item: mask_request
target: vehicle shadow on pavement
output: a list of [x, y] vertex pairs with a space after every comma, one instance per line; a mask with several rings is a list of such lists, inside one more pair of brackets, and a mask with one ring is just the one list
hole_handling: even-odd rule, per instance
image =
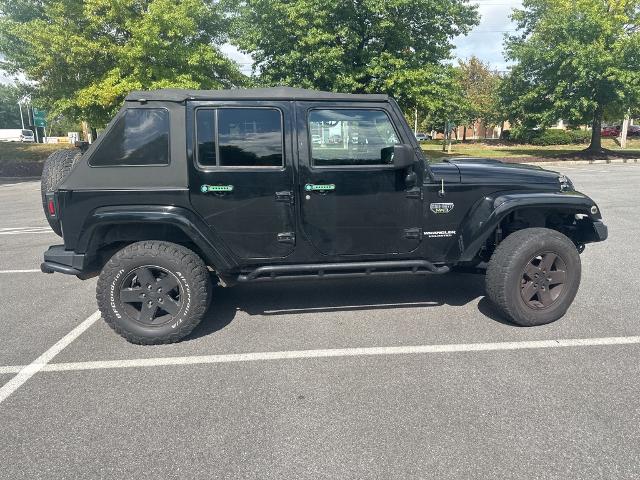
[[[193, 339], [209, 335], [223, 328], [233, 321], [237, 312], [241, 311], [253, 316], [269, 316], [335, 312], [380, 310], [387, 309], [434, 307], [445, 305], [462, 306], [484, 295], [484, 275], [452, 273], [443, 276], [433, 275], [414, 277], [373, 277], [358, 280], [307, 280], [295, 282], [280, 282], [238, 285], [232, 288], [214, 287], [212, 305], [202, 322], [188, 338]], [[512, 326], [490, 303], [486, 298], [482, 298], [478, 306], [479, 312], [495, 321]]]
[[514, 327], [523, 328], [527, 328], [518, 325], [512, 322], [503, 314], [491, 303], [487, 297], [483, 297], [479, 302], [477, 307], [479, 312], [485, 316], [499, 323], [510, 326]]

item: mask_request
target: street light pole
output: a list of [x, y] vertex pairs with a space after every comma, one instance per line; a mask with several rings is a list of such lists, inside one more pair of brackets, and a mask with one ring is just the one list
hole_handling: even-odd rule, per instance
[[21, 102], [19, 100], [18, 103], [18, 107], [19, 105], [21, 119], [22, 129], [25, 129], [24, 122], [23, 114], [21, 106]]

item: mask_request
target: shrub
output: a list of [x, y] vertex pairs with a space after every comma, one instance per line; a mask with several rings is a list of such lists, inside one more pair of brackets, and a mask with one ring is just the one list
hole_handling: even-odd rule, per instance
[[589, 142], [591, 135], [591, 131], [577, 130], [560, 130], [556, 129], [540, 130], [536, 130], [514, 129], [511, 135], [511, 139], [517, 142], [539, 146], [582, 144]]

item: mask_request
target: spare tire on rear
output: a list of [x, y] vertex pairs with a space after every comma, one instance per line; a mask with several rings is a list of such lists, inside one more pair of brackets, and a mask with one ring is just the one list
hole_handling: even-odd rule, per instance
[[82, 153], [80, 149], [63, 149], [52, 153], [46, 160], [44, 164], [41, 180], [41, 193], [43, 208], [48, 222], [53, 231], [58, 235], [62, 236], [61, 226], [58, 218], [51, 218], [48, 214], [46, 194], [56, 191], [80, 159]]

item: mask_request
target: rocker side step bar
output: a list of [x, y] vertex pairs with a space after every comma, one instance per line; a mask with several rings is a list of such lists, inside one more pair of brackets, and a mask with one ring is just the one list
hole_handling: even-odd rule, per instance
[[259, 267], [249, 272], [238, 275], [237, 282], [243, 282], [311, 278], [333, 278], [360, 277], [374, 275], [419, 274], [443, 274], [450, 271], [449, 266], [437, 266], [425, 260], [399, 260], [397, 261], [357, 262], [310, 264], [280, 265]]

